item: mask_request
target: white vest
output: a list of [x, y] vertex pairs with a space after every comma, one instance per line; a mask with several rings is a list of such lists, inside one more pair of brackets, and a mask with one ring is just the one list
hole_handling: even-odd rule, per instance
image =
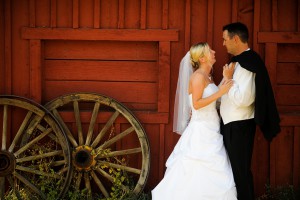
[[234, 72], [233, 77], [234, 83], [232, 87], [227, 94], [223, 95], [221, 98], [220, 113], [224, 124], [231, 123], [229, 122], [244, 120], [254, 118], [254, 114], [255, 88], [255, 74], [241, 67], [239, 63], [236, 63]]

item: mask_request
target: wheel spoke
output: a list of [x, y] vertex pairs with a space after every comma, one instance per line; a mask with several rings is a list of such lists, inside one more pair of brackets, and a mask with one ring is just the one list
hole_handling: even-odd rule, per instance
[[21, 171], [28, 172], [30, 173], [39, 175], [53, 178], [58, 179], [62, 178], [61, 177], [61, 176], [57, 174], [53, 174], [37, 170], [30, 168], [17, 165], [16, 164], [16, 169]]
[[41, 155], [29, 156], [17, 159], [16, 160], [17, 163], [25, 162], [27, 161], [31, 161], [44, 158], [48, 157], [52, 157], [58, 155], [63, 155], [63, 151], [61, 150], [57, 150], [59, 151], [55, 151], [42, 154]]
[[81, 181], [82, 179], [82, 173], [80, 172], [78, 172], [76, 181], [75, 186], [77, 190], [79, 190]]
[[11, 175], [10, 175], [8, 176], [7, 177], [8, 181], [10, 184], [14, 192], [17, 197], [17, 198], [21, 200], [22, 199], [18, 189], [16, 189], [14, 182]]
[[[113, 183], [114, 182], [114, 178], [110, 175], [100, 168], [97, 168], [96, 171], [108, 180]], [[124, 190], [128, 190], [128, 188], [122, 184], [121, 185], [122, 189]]]
[[1, 149], [4, 150], [6, 150], [7, 133], [7, 125], [8, 121], [7, 118], [8, 106], [6, 105], [4, 105], [3, 112], [3, 123], [2, 138], [2, 145]]
[[103, 144], [99, 147], [98, 146], [97, 151], [102, 150], [100, 149], [104, 149], [116, 142], [124, 137], [135, 130], [133, 129], [135, 128], [131, 127], [127, 129], [121, 133], [117, 135], [111, 139], [107, 141], [103, 142], [105, 143]]
[[26, 115], [16, 135], [9, 148], [9, 152], [13, 152], [13, 150], [18, 141], [30, 119], [32, 115], [32, 111], [29, 111]]
[[41, 121], [44, 116], [44, 115], [42, 116], [37, 116], [33, 118], [35, 119], [32, 119], [26, 131], [27, 134], [30, 135], [31, 135]]
[[[60, 175], [66, 172], [68, 172], [69, 168], [67, 167], [62, 168], [61, 170], [59, 170], [57, 174], [61, 174]], [[59, 166], [57, 165], [52, 165], [55, 166]]]
[[115, 120], [119, 115], [120, 113], [117, 111], [115, 111], [115, 112], [107, 122], [98, 135], [94, 141], [91, 146], [94, 148], [95, 148], [105, 134], [110, 126], [112, 125]]
[[15, 177], [17, 178], [27, 186], [33, 191], [44, 199], [46, 199], [45, 193], [44, 195], [36, 186], [31, 183], [24, 177], [15, 171], [14, 174]]
[[89, 174], [88, 173], [84, 173], [85, 187], [87, 188], [89, 196], [90, 195], [92, 194], [90, 180], [89, 178]]
[[138, 148], [129, 149], [117, 151], [108, 152], [108, 153], [104, 155], [98, 154], [100, 155], [97, 155], [96, 159], [106, 158], [108, 157], [112, 157], [124, 155], [133, 154], [142, 152], [142, 150], [140, 147]]
[[79, 108], [78, 101], [75, 101], [73, 102], [74, 112], [76, 123], [78, 133], [79, 145], [83, 145], [84, 141], [83, 143], [83, 137], [82, 126], [80, 118], [80, 112]]
[[56, 109], [53, 109], [52, 112], [53, 114], [59, 122], [61, 126], [62, 126], [65, 131], [68, 138], [70, 142], [73, 146], [73, 147], [77, 147], [78, 145], [78, 144], [72, 134], [67, 126], [63, 120], [59, 113]]
[[15, 157], [18, 157], [19, 153], [20, 154], [29, 148], [29, 147], [45, 137], [46, 136], [52, 131], [52, 128], [48, 128], [47, 130], [38, 136], [30, 142], [25, 145], [16, 152], [14, 153]]
[[90, 144], [92, 137], [93, 132], [95, 123], [97, 118], [98, 113], [100, 105], [100, 103], [98, 102], [96, 102], [94, 107], [91, 119], [89, 126], [86, 142], [85, 144], [87, 145], [91, 145]]
[[107, 198], [109, 197], [109, 194], [100, 180], [97, 176], [92, 170], [91, 173], [90, 173], [96, 184], [101, 191], [103, 195]]
[[58, 160], [60, 161], [55, 161], [51, 163], [51, 166], [58, 166], [65, 165], [66, 164], [66, 160]]
[[139, 169], [134, 168], [121, 165], [108, 162], [104, 161], [98, 161], [98, 163], [102, 164], [115, 168], [124, 170], [130, 172], [137, 174], [141, 174], [141, 170]]

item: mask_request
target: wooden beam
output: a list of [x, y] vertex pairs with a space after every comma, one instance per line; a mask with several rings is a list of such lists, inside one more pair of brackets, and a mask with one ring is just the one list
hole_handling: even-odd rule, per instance
[[30, 27], [34, 27], [36, 26], [36, 22], [35, 15], [36, 17], [35, 6], [35, 0], [30, 0], [29, 5], [29, 25]]
[[282, 114], [281, 112], [280, 116], [281, 122], [280, 121], [280, 126], [291, 126], [300, 127], [300, 114], [294, 113], [286, 113]]
[[125, 20], [125, 4], [124, 0], [119, 0], [118, 9], [119, 7], [118, 14], [118, 27], [119, 29], [123, 29], [124, 28]]
[[94, 0], [94, 28], [100, 28], [100, 0]]
[[141, 0], [141, 8], [140, 23], [140, 29], [146, 29], [146, 24], [147, 14], [146, 16], [147, 8], [147, 0]]
[[300, 43], [300, 32], [259, 32], [258, 35], [258, 43]]
[[59, 28], [33, 28], [24, 27], [22, 30], [22, 39], [30, 39], [53, 40], [100, 40], [123, 41], [178, 41], [179, 38], [178, 33], [180, 31], [173, 29], [175, 30], [148, 29], [144, 30], [136, 29], [85, 29]]
[[297, 31], [300, 32], [300, 0], [298, 0], [297, 4], [298, 6], [298, 15], [297, 20], [298, 18], [297, 22], [298, 21]]
[[159, 133], [159, 173], [158, 173], [160, 181], [163, 178], [165, 170], [165, 134], [164, 136], [165, 132], [165, 126], [164, 124], [160, 124]]
[[11, 94], [12, 92], [12, 52], [11, 54], [12, 47], [12, 43], [11, 45], [12, 39], [11, 20], [11, 13], [12, 15], [11, 6], [11, 2], [10, 0], [6, 0], [5, 3], [5, 7], [4, 11], [5, 19], [4, 28], [5, 26], [4, 36], [5, 40], [4, 41], [4, 59], [5, 75], [4, 90], [5, 94]]
[[272, 0], [272, 31], [277, 31], [278, 29], [278, 4], [277, 0]]
[[162, 29], [166, 30], [167, 28], [168, 30], [168, 23], [169, 9], [169, 5], [167, 0], [163, 0], [162, 3]]
[[260, 0], [256, 0], [255, 2], [254, 0], [254, 17], [253, 34], [253, 50], [257, 52], [259, 52], [259, 47], [258, 38], [257, 40], [258, 35], [257, 35], [260, 29], [259, 30], [260, 26], [260, 11], [261, 7], [260, 4]]
[[77, 0], [73, 0], [73, 28], [78, 28], [79, 26], [79, 1]]
[[51, 0], [51, 9], [50, 14], [51, 12], [50, 16], [51, 14], [50, 18], [52, 19], [50, 19], [51, 23], [51, 27], [54, 28], [57, 26], [57, 21], [56, 23], [57, 17], [57, 1], [55, 0]]
[[191, 5], [190, 0], [186, 0], [185, 9], [185, 42], [184, 40], [185, 44], [185, 52], [187, 52], [190, 48], [190, 44], [191, 40], [190, 42], [191, 26]]
[[208, 11], [207, 22], [208, 22], [207, 25], [207, 41], [208, 43], [212, 48], [213, 44], [213, 33], [214, 19], [213, 21], [214, 17], [214, 0], [209, 0], [208, 2], [208, 6], [207, 11], [208, 9], [207, 13]]
[[34, 100], [39, 103], [41, 102], [42, 83], [41, 70], [41, 40], [30, 40], [29, 45], [30, 43], [30, 98]]
[[170, 42], [160, 42], [159, 45], [159, 73], [158, 71], [159, 76], [158, 81], [159, 79], [158, 90], [158, 112], [169, 112], [169, 110], [170, 86]]
[[276, 97], [276, 91], [277, 77], [276, 73], [277, 69], [277, 43], [267, 43], [265, 47], [265, 60], [266, 66], [269, 74], [270, 80]]
[[240, 1], [236, 0], [232, 0], [232, 4], [231, 15], [232, 13], [231, 18], [232, 22], [234, 22], [238, 21], [238, 10], [239, 12], [238, 6], [238, 2]]
[[300, 185], [300, 127], [295, 127], [294, 130], [294, 151], [293, 174], [293, 184], [295, 188], [298, 188]]

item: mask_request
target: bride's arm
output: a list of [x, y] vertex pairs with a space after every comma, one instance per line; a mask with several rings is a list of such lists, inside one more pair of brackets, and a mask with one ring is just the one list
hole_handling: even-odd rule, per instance
[[224, 94], [228, 92], [228, 91], [232, 85], [232, 81], [225, 81], [220, 87], [218, 91], [209, 96], [205, 98], [202, 98], [203, 92], [207, 84], [205, 80], [205, 78], [202, 74], [198, 73], [193, 76], [191, 80], [191, 84], [192, 96], [193, 106], [196, 110], [206, 106], [215, 101]]

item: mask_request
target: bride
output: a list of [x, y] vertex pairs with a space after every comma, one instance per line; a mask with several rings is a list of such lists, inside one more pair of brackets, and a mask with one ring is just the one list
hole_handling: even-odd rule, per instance
[[199, 43], [192, 46], [189, 51], [181, 61], [175, 101], [174, 120], [174, 131], [182, 135], [168, 159], [166, 163], [167, 168], [164, 177], [161, 181], [152, 191], [152, 200], [236, 200], [236, 189], [230, 164], [223, 143], [223, 138], [220, 132], [220, 122], [216, 107], [216, 100], [226, 93], [227, 93], [233, 84], [232, 80], [226, 81], [218, 87], [214, 84], [210, 75], [212, 67], [215, 62], [215, 51], [212, 50], [207, 43]]

